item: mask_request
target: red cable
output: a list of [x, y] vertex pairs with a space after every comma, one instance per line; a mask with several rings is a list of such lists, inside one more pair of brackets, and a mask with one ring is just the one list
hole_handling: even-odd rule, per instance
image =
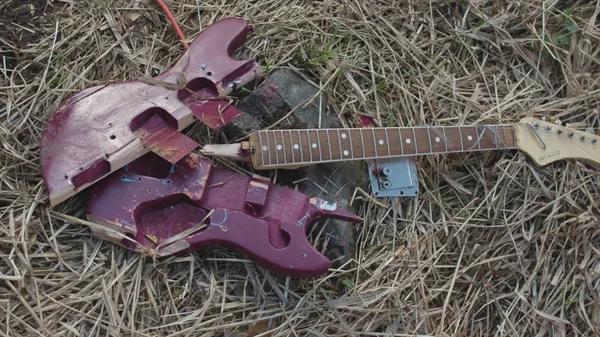
[[176, 20], [172, 13], [165, 3], [161, 0], [156, 0], [156, 1], [163, 10], [167, 16], [169, 20], [173, 26], [184, 47], [184, 51], [188, 49], [188, 45], [185, 41], [185, 37]]

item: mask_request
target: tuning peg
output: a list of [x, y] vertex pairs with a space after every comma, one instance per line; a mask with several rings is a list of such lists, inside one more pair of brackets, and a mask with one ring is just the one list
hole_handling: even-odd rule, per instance
[[543, 121], [546, 121], [546, 117], [544, 116], [543, 115], [540, 119]]
[[563, 126], [562, 125], [562, 123], [560, 119], [556, 119], [555, 122], [555, 124]]

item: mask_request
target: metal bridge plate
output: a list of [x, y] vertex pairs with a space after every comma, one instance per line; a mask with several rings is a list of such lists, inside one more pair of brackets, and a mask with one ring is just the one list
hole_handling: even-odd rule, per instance
[[415, 162], [413, 158], [393, 158], [389, 159], [381, 159], [373, 160], [368, 162], [370, 179], [373, 195], [377, 197], [399, 197], [414, 196], [418, 195], [419, 185], [417, 172]]

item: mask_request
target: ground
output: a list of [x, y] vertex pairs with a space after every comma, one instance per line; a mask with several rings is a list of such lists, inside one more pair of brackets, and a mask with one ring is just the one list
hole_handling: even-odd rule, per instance
[[[182, 53], [182, 45], [155, 1], [110, 0], [80, 1], [4, 0], [0, 10], [0, 335], [13, 336], [250, 336], [260, 333], [290, 336], [600, 336], [600, 176], [597, 169], [572, 159], [537, 168], [528, 157], [517, 151], [419, 157], [420, 196], [412, 198], [374, 199], [356, 192], [361, 217], [358, 253], [348, 264], [320, 278], [304, 280], [288, 279], [265, 271], [231, 250], [217, 248], [190, 255], [153, 261], [96, 238], [78, 219], [85, 218], [85, 192], [56, 207], [49, 207], [39, 170], [39, 137], [48, 118], [69, 95], [94, 84], [152, 76], [168, 69]], [[312, 1], [187, 1], [167, 2], [189, 40], [214, 21], [229, 16], [243, 17], [256, 28], [237, 58], [255, 58], [269, 72], [282, 67], [307, 70], [313, 82], [329, 94], [341, 119], [349, 126], [357, 126], [360, 114], [371, 114], [381, 125], [394, 126], [512, 123], [529, 116], [567, 123], [579, 129], [600, 127], [600, 31], [598, 2], [590, 1]], [[189, 132], [196, 140], [223, 139], [198, 125]]]

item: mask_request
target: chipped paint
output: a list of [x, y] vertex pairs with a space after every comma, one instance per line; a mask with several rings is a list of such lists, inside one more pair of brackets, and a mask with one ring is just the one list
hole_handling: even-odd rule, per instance
[[268, 183], [261, 182], [254, 180], [249, 183], [253, 186], [252, 187], [264, 189], [268, 189], [269, 186]]
[[323, 210], [329, 211], [332, 212], [336, 211], [337, 207], [337, 203], [333, 202], [334, 203], [331, 203], [325, 200], [319, 199], [318, 201], [317, 208]]
[[121, 178], [121, 181], [131, 183], [136, 182], [136, 180], [123, 175]]
[[211, 226], [220, 226], [224, 224], [227, 220], [228, 216], [228, 214], [226, 210], [221, 210], [221, 211], [223, 214], [223, 219], [219, 222], [217, 223], [212, 220], [213, 219], [215, 215], [213, 213], [213, 216], [211, 218]]
[[306, 213], [296, 224], [297, 227], [303, 227], [306, 223], [309, 217], [308, 213], [307, 215]]

